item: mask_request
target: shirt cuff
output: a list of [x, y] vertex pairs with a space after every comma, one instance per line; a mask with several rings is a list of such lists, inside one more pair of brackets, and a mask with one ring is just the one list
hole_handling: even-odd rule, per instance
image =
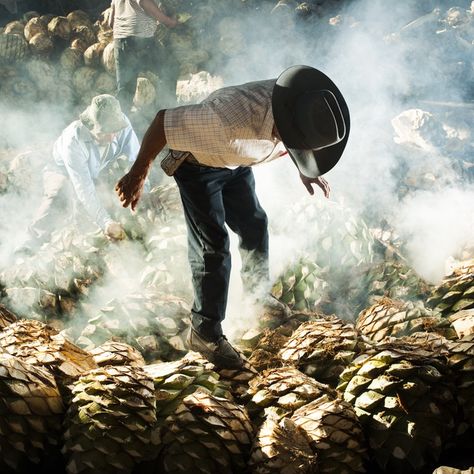
[[97, 221], [97, 225], [101, 228], [102, 231], [106, 231], [105, 230], [110, 223], [114, 221], [113, 220], [110, 216], [106, 216]]

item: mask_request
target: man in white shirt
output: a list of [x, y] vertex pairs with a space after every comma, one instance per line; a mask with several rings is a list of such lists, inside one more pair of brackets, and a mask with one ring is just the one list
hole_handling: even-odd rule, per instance
[[34, 247], [46, 241], [57, 224], [63, 221], [68, 212], [69, 205], [72, 199], [104, 233], [109, 239], [116, 240], [123, 238], [124, 234], [121, 225], [113, 220], [105, 208], [97, 192], [96, 185], [100, 179], [100, 174], [116, 161], [119, 156], [125, 155], [131, 163], [135, 160], [139, 149], [139, 143], [128, 119], [122, 112], [118, 100], [106, 93], [93, 98], [90, 105], [81, 113], [79, 118], [66, 127], [53, 145], [53, 160], [45, 168], [43, 177], [44, 189], [42, 201], [29, 228], [31, 238], [25, 247]]
[[153, 38], [158, 22], [172, 28], [179, 24], [176, 20], [165, 15], [153, 0], [112, 0], [109, 21], [109, 26], [113, 28], [114, 47], [117, 87], [117, 96], [125, 113], [130, 113], [138, 75], [141, 70], [156, 71], [156, 48]]
[[130, 205], [133, 210], [139, 201], [147, 174], [156, 155], [167, 145], [171, 149], [189, 153], [176, 154], [178, 166], [174, 174], [181, 195], [188, 231], [188, 250], [193, 279], [195, 301], [192, 310], [192, 325], [187, 342], [189, 348], [199, 352], [217, 366], [225, 368], [238, 368], [242, 366], [242, 359], [222, 333], [221, 323], [225, 316], [231, 264], [226, 224], [238, 235], [243, 264], [243, 284], [249, 291], [261, 280], [268, 280], [268, 241], [267, 218], [257, 199], [251, 167], [289, 154], [297, 168], [302, 182], [310, 194], [314, 194], [314, 183], [329, 197], [329, 184], [320, 176], [332, 168], [340, 158], [347, 142], [350, 123], [348, 106], [336, 85], [322, 72], [307, 66], [293, 66], [284, 71], [277, 79], [256, 82], [220, 89], [199, 104], [160, 111], [145, 134], [137, 159], [130, 171], [117, 183], [116, 190], [124, 207]]

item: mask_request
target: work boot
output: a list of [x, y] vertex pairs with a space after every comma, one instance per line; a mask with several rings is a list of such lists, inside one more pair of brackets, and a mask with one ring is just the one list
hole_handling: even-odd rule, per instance
[[244, 362], [238, 353], [227, 340], [225, 336], [221, 336], [216, 342], [210, 342], [205, 340], [191, 327], [187, 336], [186, 341], [188, 349], [198, 352], [218, 368], [227, 369], [238, 369], [242, 367]]

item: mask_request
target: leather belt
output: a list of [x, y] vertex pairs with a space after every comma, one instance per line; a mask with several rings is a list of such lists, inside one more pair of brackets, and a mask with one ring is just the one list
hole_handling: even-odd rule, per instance
[[169, 150], [165, 157], [161, 161], [161, 166], [165, 173], [169, 176], [173, 176], [176, 171], [183, 162], [186, 162], [194, 166], [202, 166], [209, 167], [206, 165], [204, 165], [198, 162], [196, 158], [189, 152], [185, 152], [172, 150]]
[[187, 161], [185, 162], [195, 165], [204, 166], [206, 166], [202, 164], [190, 153], [188, 153], [184, 161]]
[[200, 162], [190, 153], [189, 152], [184, 160], [184, 161], [192, 165], [215, 169], [216, 168], [206, 164], [204, 164]]

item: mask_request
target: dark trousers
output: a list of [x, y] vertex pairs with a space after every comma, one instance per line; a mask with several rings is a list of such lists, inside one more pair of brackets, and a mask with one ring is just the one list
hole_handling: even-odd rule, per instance
[[268, 282], [268, 242], [267, 217], [257, 199], [253, 174], [249, 167], [241, 167], [236, 169], [214, 168], [190, 164], [185, 162], [179, 167], [174, 176], [179, 188], [183, 204], [188, 233], [188, 256], [192, 272], [195, 299], [192, 310], [192, 325], [205, 339], [214, 340], [222, 335], [221, 323], [225, 316], [231, 267], [231, 257], [229, 247], [229, 237], [225, 224], [239, 236], [239, 247], [242, 259], [242, 278], [245, 291], [254, 291], [262, 284]]
[[153, 72], [157, 70], [156, 63], [156, 58], [153, 38], [128, 37], [114, 40], [114, 54], [116, 70], [117, 93], [117, 97], [125, 114], [129, 113], [132, 106], [139, 72], [149, 70]]

